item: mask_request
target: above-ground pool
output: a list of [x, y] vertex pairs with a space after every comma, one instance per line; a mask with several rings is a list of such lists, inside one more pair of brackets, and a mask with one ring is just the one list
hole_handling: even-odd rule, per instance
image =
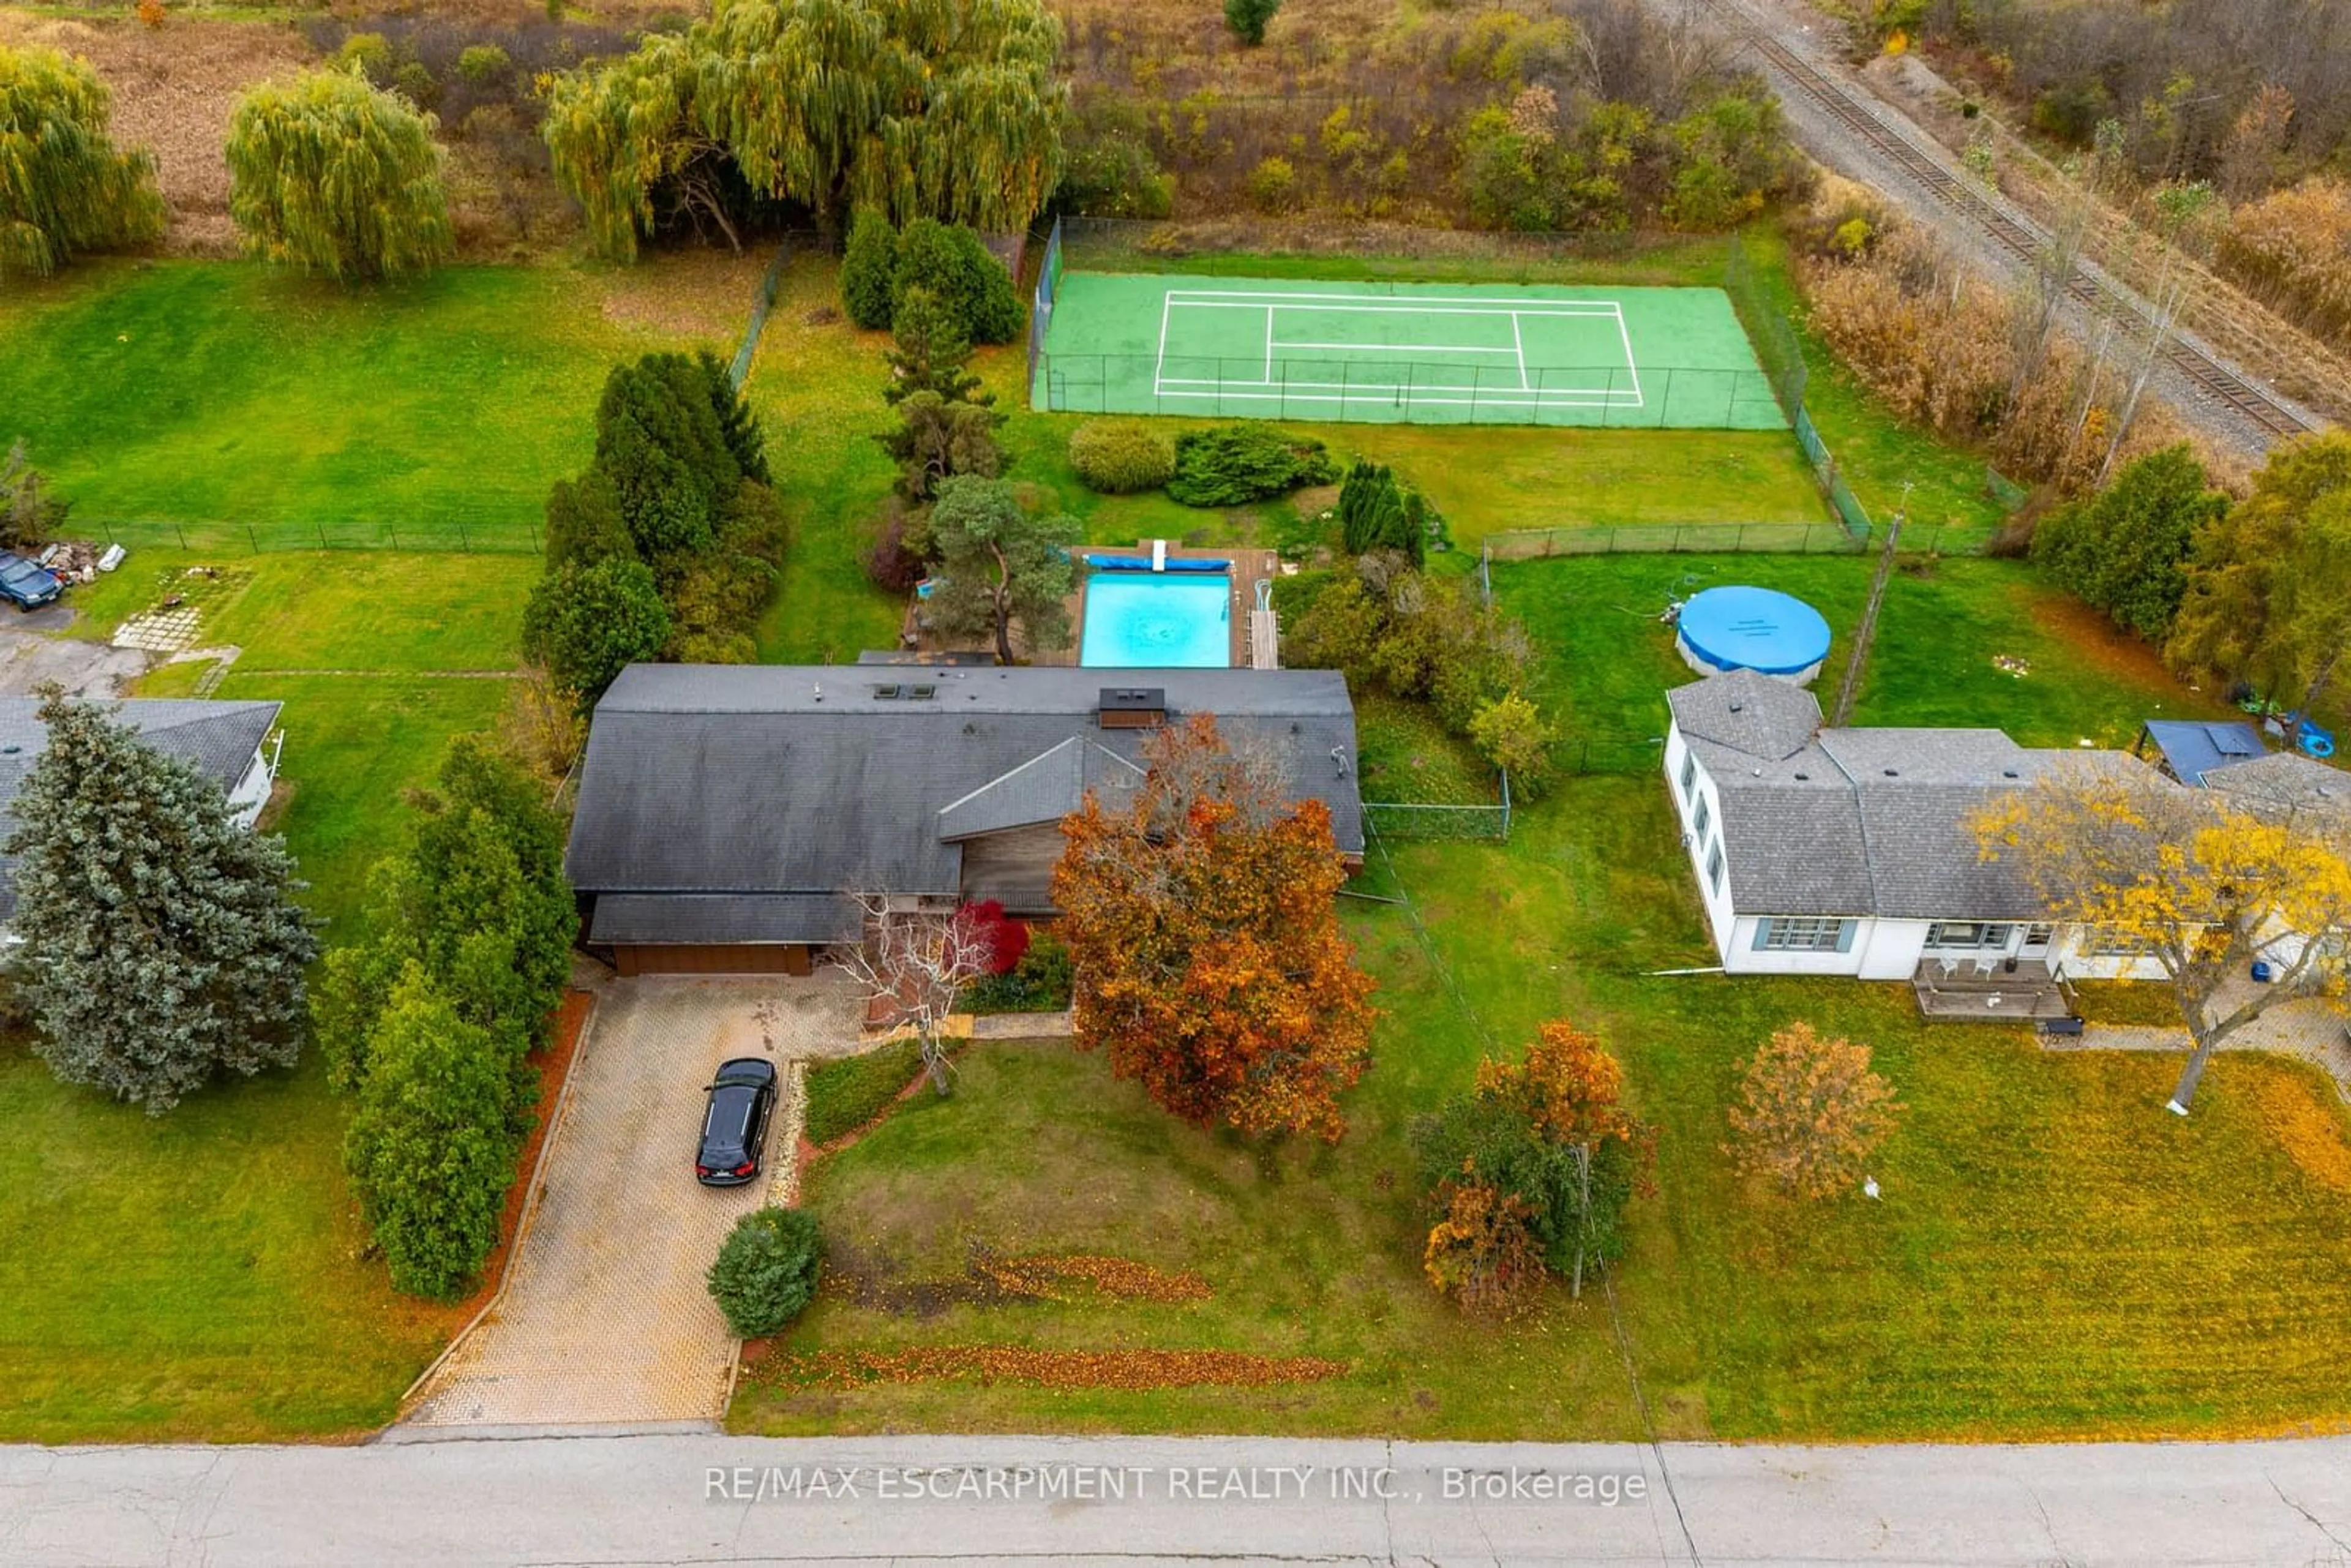
[[1085, 584], [1080, 662], [1084, 666], [1125, 667], [1228, 667], [1230, 664], [1230, 575], [1113, 571], [1092, 572]]
[[1728, 586], [1704, 590], [1683, 604], [1677, 619], [1677, 646], [1687, 663], [1702, 673], [1747, 669], [1802, 683], [1813, 678], [1828, 651], [1831, 632], [1823, 618], [1809, 605], [1785, 593], [1750, 586]]

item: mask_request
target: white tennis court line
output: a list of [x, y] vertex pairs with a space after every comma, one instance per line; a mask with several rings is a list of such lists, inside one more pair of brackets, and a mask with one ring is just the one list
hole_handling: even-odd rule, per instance
[[[1322, 402], [1386, 396], [1415, 403], [1532, 408], [1638, 408], [1646, 405], [1620, 301], [1561, 301], [1522, 306], [1470, 297], [1400, 298], [1366, 302], [1361, 295], [1169, 289], [1164, 297], [1162, 333], [1155, 379], [1155, 396]], [[1276, 350], [1362, 354], [1510, 355], [1515, 361], [1523, 399], [1488, 395], [1476, 385], [1276, 382], [1273, 371]], [[1375, 344], [1279, 340], [1278, 312], [1284, 304], [1308, 309], [1384, 313], [1410, 312], [1510, 317], [1514, 339], [1510, 349], [1459, 344]], [[1536, 388], [1531, 385], [1520, 316], [1616, 320], [1632, 387]], [[1216, 377], [1166, 376], [1166, 338], [1176, 307], [1264, 310], [1266, 343], [1260, 380], [1255, 382]], [[1221, 360], [1224, 356], [1181, 355], [1178, 360]], [[1439, 396], [1447, 392], [1469, 392], [1468, 397]]]

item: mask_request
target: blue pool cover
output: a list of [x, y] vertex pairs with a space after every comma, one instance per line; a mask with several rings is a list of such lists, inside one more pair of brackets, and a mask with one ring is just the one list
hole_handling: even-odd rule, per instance
[[1705, 590], [1686, 601], [1677, 622], [1680, 640], [1698, 659], [1719, 670], [1751, 669], [1768, 674], [1798, 674], [1816, 667], [1825, 657], [1830, 644], [1830, 631], [1823, 618], [1807, 603], [1784, 593], [1750, 586], [1728, 586]]

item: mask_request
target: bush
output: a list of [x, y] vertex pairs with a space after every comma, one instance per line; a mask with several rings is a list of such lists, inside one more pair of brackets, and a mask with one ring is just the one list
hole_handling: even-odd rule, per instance
[[1161, 167], [1151, 148], [1149, 121], [1139, 107], [1122, 99], [1089, 105], [1081, 125], [1067, 141], [1064, 168], [1053, 199], [1058, 209], [1082, 215], [1151, 220], [1166, 218], [1173, 210], [1174, 181]]
[[1261, 213], [1278, 214], [1289, 210], [1295, 202], [1298, 183], [1295, 168], [1286, 158], [1270, 156], [1260, 161], [1250, 172], [1248, 184], [1251, 201]]
[[1008, 973], [985, 977], [967, 988], [962, 998], [963, 1007], [973, 1013], [1000, 1013], [1057, 1011], [1071, 1006], [1074, 972], [1069, 951], [1050, 930], [1034, 931], [1027, 950]]
[[593, 702], [628, 664], [656, 658], [669, 639], [673, 622], [650, 569], [633, 557], [610, 557], [587, 567], [569, 562], [541, 578], [525, 608], [522, 642], [528, 657], [543, 664], [559, 683], [580, 693], [583, 702]]
[[2032, 537], [2031, 554], [2053, 580], [2094, 608], [2105, 612], [2118, 627], [2158, 645], [2168, 634], [2187, 592], [2189, 561], [2198, 532], [2228, 512], [2227, 496], [2209, 487], [2208, 475], [2189, 446], [2181, 444], [2149, 454], [2124, 466], [2112, 484], [2095, 497], [2059, 507], [2041, 521]]
[[1224, 14], [1228, 29], [1245, 44], [1253, 47], [1262, 44], [1268, 25], [1280, 7], [1280, 0], [1225, 0]]
[[886, 592], [901, 596], [911, 593], [930, 570], [924, 550], [928, 537], [919, 519], [914, 518], [901, 501], [894, 497], [886, 502], [882, 531], [863, 559], [868, 580]]
[[913, 287], [928, 290], [943, 303], [966, 339], [976, 343], [1008, 343], [1020, 334], [1024, 316], [1009, 274], [969, 227], [917, 218], [897, 235], [892, 307]]
[[725, 1240], [706, 1276], [708, 1290], [726, 1318], [731, 1333], [743, 1339], [778, 1333], [798, 1317], [814, 1295], [820, 1267], [820, 1243], [816, 1219], [805, 1210], [766, 1207], [744, 1215]]
[[429, 108], [438, 101], [442, 90], [439, 80], [423, 61], [412, 59], [402, 63], [394, 69], [392, 85], [395, 90], [421, 109]]
[[505, 48], [494, 44], [481, 44], [465, 47], [457, 57], [457, 72], [466, 82], [477, 86], [485, 86], [505, 79], [511, 72], [513, 62]]
[[854, 325], [865, 329], [883, 329], [892, 326], [899, 256], [898, 235], [886, 217], [875, 209], [860, 209], [852, 219], [840, 277], [842, 311]]
[[1137, 422], [1097, 419], [1081, 423], [1069, 439], [1069, 458], [1078, 476], [1091, 490], [1106, 495], [1123, 495], [1156, 489], [1169, 483], [1175, 465], [1175, 444], [1164, 434]]
[[820, 1148], [861, 1128], [879, 1115], [925, 1071], [919, 1040], [900, 1040], [866, 1052], [814, 1064], [807, 1070], [804, 1135], [810, 1144]]
[[393, 69], [394, 55], [389, 40], [381, 33], [354, 33], [346, 38], [332, 59], [337, 69], [348, 72], [355, 67], [371, 81], [380, 86], [389, 82]]
[[1173, 473], [1167, 486], [1169, 496], [1183, 505], [1205, 507], [1241, 506], [1309, 486], [1332, 483], [1340, 476], [1320, 439], [1290, 436], [1268, 425], [1249, 422], [1186, 432], [1175, 441]]

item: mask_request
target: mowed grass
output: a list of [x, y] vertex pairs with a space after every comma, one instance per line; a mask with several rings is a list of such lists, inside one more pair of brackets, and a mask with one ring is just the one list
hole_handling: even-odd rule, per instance
[[610, 365], [655, 342], [605, 319], [594, 278], [568, 269], [456, 267], [401, 287], [350, 289], [258, 267], [209, 262], [95, 263], [43, 284], [14, 284], [0, 308], [0, 442], [20, 436], [88, 530], [159, 541], [176, 538], [166, 523], [224, 538], [250, 525], [264, 544], [324, 529], [327, 538], [393, 534], [530, 546], [549, 483], [582, 465], [591, 447], [593, 404]]
[[[2225, 705], [2176, 682], [2147, 646], [2126, 639], [2019, 563], [1976, 558], [1946, 558], [1896, 571], [1890, 581], [1854, 720], [1860, 724], [1999, 727], [2027, 747], [2129, 746], [2147, 717], [2225, 717]], [[1833, 706], [1874, 570], [1875, 561], [1853, 556], [1586, 556], [1495, 564], [1490, 572], [1499, 601], [1525, 622], [1548, 660], [1552, 696], [1571, 735], [1646, 739], [1664, 734], [1666, 689], [1698, 677], [1675, 652], [1673, 629], [1659, 619], [1668, 603], [1710, 587], [1747, 583], [1790, 593], [1816, 608], [1829, 622], [1834, 641], [1815, 691], [1824, 708]], [[2001, 656], [2025, 662], [2022, 676], [1993, 664]]]
[[[1272, 1386], [1057, 1391], [967, 1380], [804, 1386], [774, 1374], [747, 1379], [733, 1424], [752, 1431], [986, 1429], [1340, 1432], [1447, 1437], [1621, 1438], [1639, 1427], [1604, 1300], [1554, 1291], [1524, 1323], [1470, 1323], [1435, 1299], [1418, 1272], [1425, 1229], [1405, 1141], [1410, 1120], [1467, 1086], [1481, 1054], [1518, 1050], [1549, 1017], [1595, 1028], [1624, 1059], [1639, 1112], [1659, 1127], [1656, 1196], [1638, 1201], [1614, 1299], [1657, 1432], [1722, 1438], [2070, 1437], [2241, 1434], [2336, 1426], [2351, 1415], [2339, 1367], [2351, 1350], [2351, 1195], [2336, 1189], [2351, 1132], [2332, 1090], [2299, 1063], [2226, 1056], [2187, 1121], [2161, 1109], [2178, 1062], [2164, 1056], [2045, 1051], [2013, 1026], [1925, 1026], [1902, 987], [1655, 973], [1713, 963], [1663, 784], [1646, 773], [1573, 779], [1519, 814], [1510, 843], [1375, 845], [1364, 883], [1412, 907], [1348, 902], [1344, 920], [1384, 1008], [1374, 1068], [1347, 1100], [1350, 1131], [1341, 1145], [1258, 1145], [1180, 1124], [1066, 1044], [979, 1046], [964, 1054], [953, 1100], [919, 1095], [816, 1172], [808, 1192], [842, 1270], [858, 1279], [936, 1285], [963, 1278], [973, 1251], [1106, 1254], [1204, 1276], [1215, 1296], [1190, 1307], [1084, 1298], [889, 1307], [836, 1283], [785, 1343], [786, 1353], [988, 1343], [1053, 1349], [1207, 1348], [1343, 1361], [1340, 1377]], [[2121, 739], [2147, 714], [2202, 710], [2126, 645], [2085, 636], [2014, 564], [1943, 561], [1930, 578], [1898, 577], [1861, 710], [1863, 722], [2000, 723], [2030, 745]], [[1497, 591], [1531, 623], [1576, 722], [1661, 727], [1663, 689], [1688, 677], [1654, 617], [1665, 593], [1713, 580], [1712, 565], [1813, 598], [1842, 632], [1857, 612], [1866, 569], [1853, 559], [1617, 558], [1521, 563], [1496, 570]], [[1740, 1058], [1796, 1019], [1868, 1043], [1910, 1109], [1873, 1166], [1884, 1197], [1792, 1206], [1737, 1176], [1724, 1149]], [[2032, 661], [2022, 682], [1989, 669], [1993, 650]], [[2292, 1135], [2278, 1105], [2304, 1108]]]
[[[348, 1103], [329, 1094], [315, 1051], [293, 1070], [206, 1088], [162, 1120], [56, 1081], [18, 1036], [0, 1042], [0, 1371], [12, 1394], [0, 1406], [0, 1440], [229, 1440], [334, 1436], [381, 1425], [402, 1390], [457, 1326], [453, 1312], [395, 1295], [365, 1247], [340, 1162]], [[152, 601], [190, 567], [217, 564], [238, 575], [211, 600], [203, 639], [246, 650], [216, 695], [282, 700], [285, 736], [278, 817], [329, 941], [348, 938], [370, 865], [397, 841], [407, 789], [430, 782], [452, 736], [492, 724], [507, 683], [433, 672], [510, 667], [522, 591], [536, 563], [523, 558], [332, 553], [220, 559], [141, 550], [119, 572], [77, 595], [91, 634]], [[142, 683], [142, 695], [187, 695], [204, 664], [162, 665]], [[375, 674], [285, 674], [286, 667], [388, 670]]]

